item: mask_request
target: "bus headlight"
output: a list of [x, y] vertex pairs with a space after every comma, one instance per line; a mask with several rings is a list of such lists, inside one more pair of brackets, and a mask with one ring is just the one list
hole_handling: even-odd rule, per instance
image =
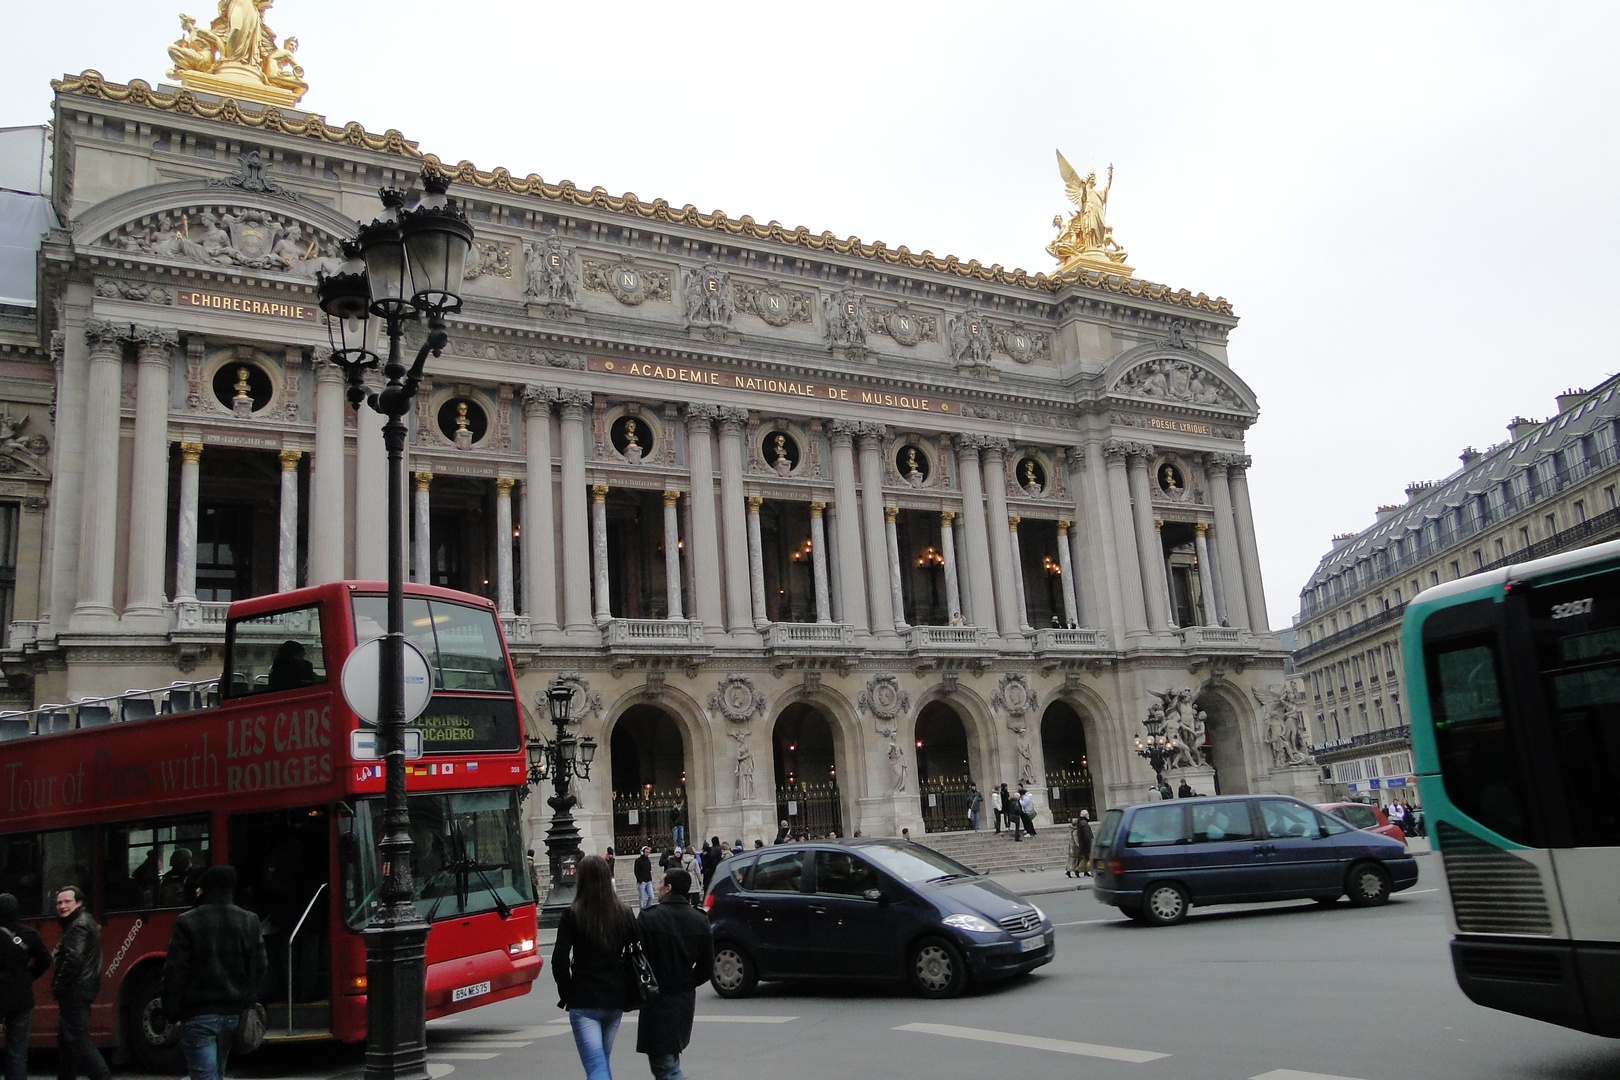
[[510, 957], [519, 957], [535, 951], [536, 943], [534, 938], [527, 938], [520, 941], [512, 943], [508, 945], [508, 952]]

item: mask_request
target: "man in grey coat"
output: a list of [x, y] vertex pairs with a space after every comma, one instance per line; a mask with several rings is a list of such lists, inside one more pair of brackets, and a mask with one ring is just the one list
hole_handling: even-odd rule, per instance
[[659, 985], [659, 995], [641, 1008], [636, 1051], [647, 1055], [654, 1080], [684, 1080], [678, 1057], [690, 1042], [694, 1017], [696, 988], [710, 979], [714, 960], [713, 941], [707, 915], [688, 904], [691, 876], [682, 868], [667, 871], [660, 888], [659, 903], [641, 913], [637, 921], [639, 936]]

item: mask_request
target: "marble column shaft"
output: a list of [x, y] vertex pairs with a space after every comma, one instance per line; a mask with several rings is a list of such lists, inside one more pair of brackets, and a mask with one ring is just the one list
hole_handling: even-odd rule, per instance
[[1256, 633], [1269, 633], [1269, 618], [1266, 608], [1256, 535], [1246, 475], [1251, 459], [1246, 455], [1235, 455], [1230, 471], [1230, 494], [1237, 526], [1237, 538], [1250, 626]]
[[960, 600], [960, 610], [967, 625], [979, 625], [974, 616], [974, 602], [966, 570], [968, 563], [968, 548], [967, 529], [964, 513], [956, 513], [951, 540], [954, 545], [954, 553], [957, 569], [957, 577]]
[[176, 330], [137, 327], [136, 338], [139, 346], [132, 469], [132, 492], [128, 545], [128, 596], [124, 615], [161, 617], [163, 613], [168, 493], [168, 446], [169, 378], [172, 353], [179, 341]]
[[667, 606], [667, 618], [674, 620], [683, 620], [682, 585], [682, 572], [680, 552], [679, 505], [679, 491], [666, 489], [663, 493], [664, 521], [664, 544]]
[[715, 497], [713, 421], [718, 415], [718, 408], [711, 405], [691, 405], [687, 413], [688, 453], [692, 483], [690, 502], [692, 525], [688, 538], [694, 578], [693, 606], [697, 617], [708, 633], [718, 634], [724, 631], [720, 566], [719, 532]]
[[327, 350], [317, 349], [314, 358], [315, 447], [310, 469], [308, 580], [311, 585], [341, 580], [345, 577], [346, 532], [345, 451], [345, 379], [341, 370], [331, 363]]
[[1063, 597], [1065, 608], [1065, 625], [1079, 625], [1079, 612], [1076, 595], [1075, 564], [1073, 559], [1070, 538], [1070, 522], [1066, 520], [1059, 520], [1057, 530]]
[[1071, 534], [1084, 582], [1089, 588], [1082, 587], [1077, 597], [1083, 625], [1112, 629], [1117, 638], [1124, 630], [1122, 593], [1110, 506], [1110, 496], [1100, 443], [1086, 448], [1072, 448], [1069, 454], [1075, 480], [1076, 522], [1082, 526]]
[[200, 460], [203, 449], [202, 443], [181, 443], [181, 459], [177, 532], [175, 598], [177, 602], [196, 602], [196, 570]]
[[[96, 320], [82, 320], [92, 303], [92, 282], [67, 280], [61, 300], [67, 326], [60, 333], [52, 332], [49, 341], [57, 378], [56, 444], [51, 448], [52, 473], [45, 531], [49, 548], [47, 594], [41, 598], [41, 615], [49, 619], [49, 626], [40, 629], [54, 635], [67, 631], [77, 595], [77, 565], [85, 474], [84, 441], [85, 396], [89, 351], [105, 327], [116, 343], [117, 329]], [[192, 335], [187, 348], [200, 358], [202, 345], [201, 335]]]
[[388, 483], [387, 455], [382, 433], [385, 418], [366, 404], [357, 410], [356, 445], [355, 571], [357, 578], [368, 580], [386, 580], [388, 576], [388, 547], [387, 543]]
[[1125, 633], [1143, 633], [1148, 627], [1140, 562], [1135, 542], [1136, 529], [1133, 517], [1126, 458], [1133, 444], [1111, 441], [1102, 447], [1105, 463], [1106, 484], [1113, 521], [1113, 535], [1121, 541], [1131, 538], [1132, 548], [1122, 552], [1115, 548], [1115, 574], [1110, 576], [1118, 579]]
[[814, 501], [810, 504], [810, 520], [813, 576], [817, 623], [831, 623], [828, 554], [824, 521], [824, 502]]
[[1019, 598], [1022, 594], [1021, 583], [1021, 568], [1015, 564], [1008, 524], [1009, 515], [1006, 500], [1007, 475], [1005, 455], [1009, 448], [1007, 440], [996, 438], [985, 439], [983, 476], [997, 618], [1001, 633], [1006, 638], [1018, 637], [1024, 622], [1019, 616]]
[[1137, 549], [1149, 630], [1156, 633], [1168, 631], [1167, 592], [1162, 545], [1154, 523], [1150, 491], [1152, 479], [1149, 473], [1149, 461], [1155, 451], [1150, 445], [1138, 444], [1129, 457], [1128, 479]]
[[958, 473], [963, 499], [962, 517], [967, 541], [967, 597], [970, 607], [969, 617], [972, 624], [988, 628], [991, 633], [999, 632], [993, 577], [992, 559], [984, 491], [984, 472], [979, 458], [984, 437], [960, 434], [954, 439], [958, 462]]
[[302, 454], [299, 450], [284, 449], [279, 452], [280, 472], [280, 498], [278, 520], [277, 588], [281, 593], [298, 588], [297, 571], [299, 504], [297, 467]]
[[607, 485], [599, 485], [591, 487], [590, 516], [590, 529], [593, 573], [594, 619], [598, 626], [604, 625], [611, 620], [605, 500], [609, 489]]
[[883, 509], [883, 468], [881, 450], [881, 427], [864, 423], [860, 432], [859, 454], [861, 485], [861, 518], [867, 579], [868, 612], [873, 634], [888, 637], [894, 633], [895, 627]]
[[1028, 615], [1027, 592], [1018, 527], [1022, 519], [1015, 514], [1008, 517], [1008, 530], [1013, 572], [1014, 589], [1019, 626], [1026, 633], [1032, 629]]
[[1233, 628], [1248, 629], [1250, 625], [1247, 608], [1245, 588], [1239, 553], [1237, 531], [1228, 474], [1230, 455], [1216, 454], [1211, 456], [1208, 473], [1215, 517], [1216, 570], [1219, 576], [1218, 596], [1222, 606], [1220, 613]]
[[830, 424], [830, 441], [833, 471], [837, 573], [833, 583], [843, 611], [842, 621], [853, 625], [858, 633], [867, 633], [871, 625], [867, 606], [861, 541], [861, 519], [858, 504], [854, 465], [853, 440], [858, 423], [836, 420]]
[[953, 524], [956, 515], [949, 510], [941, 513], [940, 521], [941, 543], [940, 549], [943, 561], [947, 595], [948, 620], [960, 614], [963, 609], [956, 554], [956, 540]]
[[515, 483], [512, 478], [499, 477], [495, 479], [496, 499], [496, 536], [497, 602], [498, 615], [508, 618], [515, 617], [515, 597], [513, 575], [513, 528], [512, 493]]
[[1219, 621], [1219, 608], [1218, 593], [1206, 536], [1208, 525], [1198, 522], [1195, 526], [1195, 552], [1198, 562], [1200, 583], [1204, 594], [1204, 620], [1206, 625], [1217, 625]]
[[594, 629], [591, 604], [591, 545], [589, 521], [589, 497], [585, 469], [587, 430], [586, 420], [591, 406], [591, 394], [585, 391], [564, 390], [559, 393], [561, 420], [559, 435], [561, 467], [563, 617], [565, 630], [572, 634], [587, 634]]
[[833, 622], [843, 624], [847, 622], [844, 616], [842, 594], [839, 587], [840, 577], [838, 517], [835, 506], [829, 504], [824, 511], [825, 520], [823, 527], [823, 532], [826, 538], [826, 571], [828, 579], [829, 601]]
[[79, 542], [78, 594], [74, 617], [113, 618], [113, 580], [116, 543], [121, 531], [118, 516], [118, 468], [121, 415], [121, 385], [122, 345], [131, 327], [93, 324], [87, 383], [84, 435], [85, 483]]
[[897, 535], [898, 507], [884, 506], [887, 561], [889, 572], [891, 601], [894, 620], [897, 630], [909, 629], [905, 619]]
[[723, 570], [725, 582], [727, 630], [734, 633], [755, 628], [752, 613], [747, 530], [747, 511], [742, 477], [743, 459], [742, 432], [747, 420], [746, 409], [723, 407], [720, 411], [718, 458], [721, 477], [721, 526], [723, 545]]
[[555, 393], [542, 385], [525, 386], [522, 398], [526, 465], [522, 505], [523, 528], [524, 612], [530, 619], [531, 631], [558, 629], [554, 485], [552, 478], [551, 400]]
[[763, 500], [759, 497], [746, 497], [747, 523], [748, 562], [751, 605], [754, 626], [761, 630], [768, 624], [764, 580], [762, 543], [760, 527], [760, 510]]
[[431, 482], [434, 475], [428, 471], [416, 471], [414, 475], [414, 526], [412, 538], [412, 580], [420, 584], [432, 584], [431, 531]]

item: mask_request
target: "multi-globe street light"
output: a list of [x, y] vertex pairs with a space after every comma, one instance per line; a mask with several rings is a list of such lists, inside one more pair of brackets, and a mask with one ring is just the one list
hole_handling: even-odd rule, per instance
[[540, 927], [549, 928], [557, 926], [562, 913], [573, 901], [575, 882], [572, 865], [579, 847], [580, 833], [570, 812], [577, 801], [571, 789], [571, 778], [587, 779], [598, 746], [591, 737], [579, 737], [569, 731], [574, 685], [559, 678], [548, 687], [545, 698], [556, 735], [550, 741], [541, 736], [528, 738], [529, 783], [536, 786], [549, 777], [554, 793], [546, 800], [553, 812], [546, 839], [550, 878], [550, 888], [538, 918]]
[[[344, 261], [336, 273], [321, 276], [317, 297], [326, 316], [333, 360], [347, 374], [349, 403], [357, 410], [363, 403], [386, 418], [382, 431], [388, 459], [387, 628], [379, 653], [378, 724], [385, 779], [383, 836], [378, 844], [382, 878], [376, 907], [364, 934], [367, 947], [368, 1038], [365, 1065], [366, 1080], [427, 1080], [425, 1030], [425, 944], [429, 928], [414, 905], [404, 748], [403, 503], [405, 424], [429, 355], [439, 356], [447, 343], [445, 317], [462, 309], [459, 289], [474, 233], [462, 212], [447, 195], [448, 177], [424, 169], [421, 199], [407, 207], [405, 191], [381, 190], [382, 213], [344, 245]], [[382, 390], [368, 393], [363, 374], [380, 363], [372, 341], [377, 319], [389, 341]], [[425, 316], [428, 332], [409, 370], [403, 365], [402, 346], [405, 324]]]
[[1136, 753], [1148, 761], [1155, 774], [1155, 785], [1161, 789], [1164, 785], [1163, 770], [1166, 762], [1172, 758], [1180, 746], [1179, 740], [1166, 734], [1164, 730], [1165, 724], [1163, 717], [1155, 713], [1151, 713], [1143, 722], [1146, 738], [1136, 737], [1134, 741]]

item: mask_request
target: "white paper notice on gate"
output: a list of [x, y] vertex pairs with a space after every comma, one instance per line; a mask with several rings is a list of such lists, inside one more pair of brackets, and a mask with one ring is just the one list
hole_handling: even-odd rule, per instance
[[639, 825], [639, 810], [632, 809], [627, 811], [627, 824], [632, 825]]
[[798, 805], [797, 801], [787, 801], [787, 815], [790, 817], [797, 816], [798, 809]]
[[928, 804], [930, 808], [937, 807], [938, 803], [937, 793], [929, 793], [928, 798]]

